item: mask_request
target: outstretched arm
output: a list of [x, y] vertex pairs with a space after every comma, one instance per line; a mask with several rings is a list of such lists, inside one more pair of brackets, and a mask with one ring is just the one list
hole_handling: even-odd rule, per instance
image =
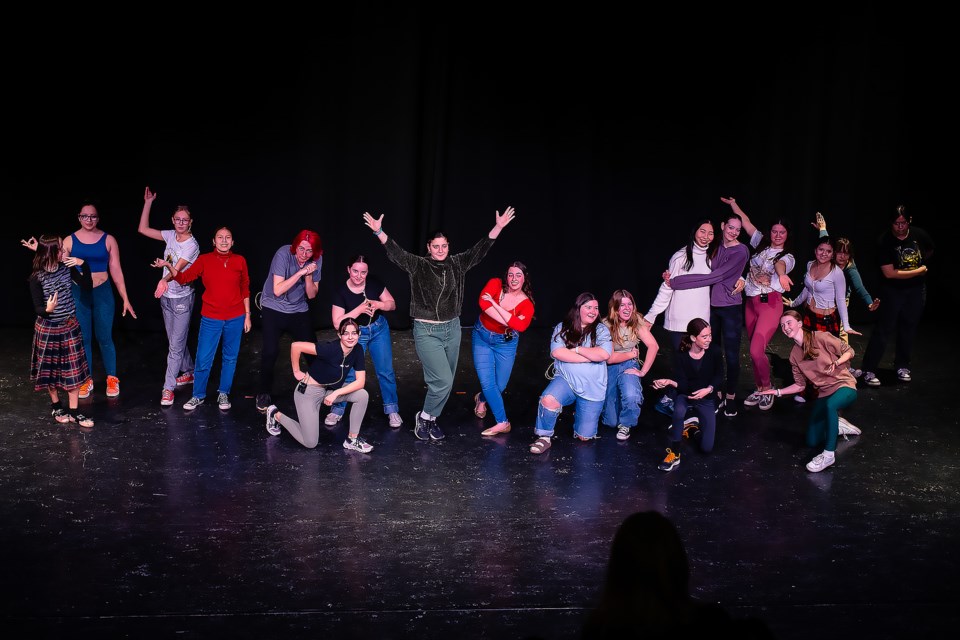
[[515, 216], [515, 211], [512, 206], [508, 206], [502, 215], [499, 211], [496, 211], [496, 223], [487, 236], [492, 240], [497, 238], [505, 226], [511, 222]]
[[365, 212], [363, 216], [365, 225], [369, 227], [378, 238], [381, 244], [386, 244], [388, 237], [382, 229], [383, 214], [378, 218], [374, 218], [369, 212]]
[[153, 203], [157, 194], [151, 191], [148, 185], [144, 193], [144, 203], [139, 223], [138, 232], [143, 235], [152, 239], [159, 240], [163, 239], [161, 231], [150, 227], [149, 224], [149, 217]]

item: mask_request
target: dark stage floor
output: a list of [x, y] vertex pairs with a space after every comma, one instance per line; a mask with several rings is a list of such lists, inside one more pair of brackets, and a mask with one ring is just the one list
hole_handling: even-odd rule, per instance
[[[98, 389], [82, 406], [98, 421], [91, 432], [59, 426], [49, 416], [47, 395], [33, 392], [28, 377], [31, 331], [6, 328], [0, 354], [2, 412], [0, 440], [0, 555], [3, 578], [1, 630], [7, 638], [535, 638], [573, 639], [598, 593], [613, 532], [625, 517], [639, 510], [660, 509], [678, 525], [690, 555], [696, 597], [723, 604], [735, 617], [760, 617], [781, 638], [945, 638], [957, 630], [960, 523], [955, 371], [939, 333], [925, 331], [915, 355], [913, 383], [895, 383], [888, 352], [880, 389], [864, 388], [848, 416], [864, 433], [840, 443], [837, 465], [817, 475], [803, 469], [812, 454], [804, 445], [806, 407], [782, 398], [770, 412], [742, 408], [739, 417], [719, 422], [716, 450], [709, 458], [688, 449], [679, 468], [668, 474], [655, 468], [665, 452], [667, 419], [652, 410], [654, 391], [648, 393], [637, 434], [621, 443], [610, 428], [590, 444], [573, 441], [569, 411], [561, 418], [553, 448], [542, 457], [529, 454], [537, 399], [546, 382], [548, 329], [525, 334], [506, 400], [515, 429], [499, 438], [483, 439], [470, 400], [477, 388], [466, 330], [456, 390], [440, 423], [448, 437], [439, 443], [419, 442], [412, 434], [412, 418], [423, 397], [423, 383], [409, 331], [393, 332], [404, 427], [393, 431], [379, 409], [379, 390], [370, 370], [371, 411], [362, 434], [377, 448], [369, 455], [342, 450], [345, 423], [324, 434], [316, 451], [304, 449], [287, 434], [269, 438], [252, 399], [259, 363], [257, 330], [245, 339], [230, 412], [208, 404], [188, 415], [180, 407], [191, 391], [180, 389], [175, 407], [158, 406], [166, 348], [163, 334], [118, 334], [122, 395], [109, 402], [103, 395], [102, 371], [96, 367]], [[744, 352], [742, 391], [750, 388], [750, 364]], [[779, 334], [770, 349], [786, 355], [786, 339]], [[293, 408], [286, 391], [275, 398], [282, 407]], [[653, 374], [669, 372], [665, 354]], [[862, 356], [866, 335], [853, 344]], [[277, 365], [287, 381], [285, 359]]]

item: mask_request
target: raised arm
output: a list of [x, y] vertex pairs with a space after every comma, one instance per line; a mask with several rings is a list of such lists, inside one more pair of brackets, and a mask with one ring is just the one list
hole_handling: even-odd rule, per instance
[[730, 206], [733, 212], [740, 216], [742, 221], [743, 230], [747, 232], [747, 237], [751, 237], [757, 231], [757, 227], [752, 222], [749, 217], [738, 205], [733, 197], [728, 198], [720, 197], [721, 201]]
[[144, 203], [139, 223], [138, 232], [143, 235], [152, 239], [159, 240], [163, 240], [161, 231], [153, 228], [149, 226], [149, 218], [153, 202], [156, 198], [157, 194], [151, 191], [148, 185], [144, 193]]
[[365, 212], [363, 216], [365, 225], [369, 227], [382, 244], [386, 244], [388, 237], [382, 228], [382, 222], [384, 217], [384, 213], [378, 218], [374, 218], [369, 212]]
[[497, 238], [503, 229], [505, 227], [512, 221], [515, 216], [515, 211], [512, 206], [508, 206], [502, 215], [499, 211], [496, 211], [496, 221], [494, 226], [488, 234], [488, 237], [493, 240]]

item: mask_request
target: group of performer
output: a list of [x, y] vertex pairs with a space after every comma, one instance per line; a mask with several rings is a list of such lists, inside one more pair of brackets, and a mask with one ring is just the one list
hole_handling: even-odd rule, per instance
[[[658, 468], [669, 472], [679, 464], [684, 439], [697, 442], [704, 453], [714, 449], [717, 416], [737, 416], [741, 333], [746, 329], [756, 388], [742, 404], [768, 411], [783, 393], [812, 401], [807, 437], [808, 446], [823, 449], [806, 466], [813, 473], [834, 464], [837, 437], [861, 432], [840, 414], [857, 400], [857, 376], [847, 336], [854, 333], [847, 314], [851, 288], [880, 318], [868, 344], [861, 377], [871, 387], [881, 384], [875, 372], [888, 340], [896, 332], [895, 368], [900, 381], [911, 381], [910, 354], [925, 299], [925, 275], [934, 242], [899, 207], [879, 245], [885, 304], [868, 294], [856, 268], [849, 238], [830, 239], [821, 213], [812, 224], [821, 234], [798, 296], [789, 300], [794, 264], [787, 221], [776, 219], [765, 236], [733, 198], [720, 198], [731, 208], [717, 230], [708, 218], [697, 222], [686, 244], [671, 257], [658, 294], [646, 314], [639, 313], [634, 295], [620, 288], [605, 303], [589, 292], [581, 293], [551, 333], [549, 382], [540, 396], [531, 453], [544, 454], [552, 445], [557, 420], [564, 406], [575, 405], [574, 438], [595, 439], [601, 423], [615, 429], [618, 440], [629, 440], [644, 401], [642, 382], [660, 349], [650, 329], [660, 314], [671, 345], [673, 376], [651, 381], [664, 394], [655, 407], [671, 417], [670, 446]], [[402, 426], [387, 312], [397, 309], [395, 300], [361, 254], [350, 257], [345, 278], [334, 286], [331, 318], [338, 339], [317, 342], [307, 303], [317, 295], [322, 263], [320, 234], [305, 228], [274, 254], [258, 303], [262, 311], [263, 339], [256, 407], [266, 414], [266, 430], [275, 437], [285, 430], [307, 448], [318, 444], [321, 404], [329, 408], [323, 423], [336, 426], [351, 406], [344, 448], [367, 454], [374, 448], [359, 435], [369, 399], [365, 386], [365, 352], [370, 351], [389, 427]], [[48, 235], [21, 241], [35, 252], [30, 284], [37, 315], [30, 370], [36, 391], [48, 391], [54, 419], [89, 429], [94, 422], [79, 411], [78, 401], [94, 389], [90, 359], [94, 335], [103, 359], [108, 397], [120, 395], [111, 327], [115, 310], [111, 279], [122, 301], [122, 314], [136, 316], [126, 293], [116, 239], [100, 229], [97, 207], [85, 202], [78, 215], [81, 228], [66, 238]], [[211, 369], [218, 347], [222, 357], [216, 404], [227, 411], [242, 335], [251, 329], [250, 277], [246, 260], [233, 252], [233, 235], [229, 227], [216, 228], [212, 251], [201, 254], [188, 206], [176, 207], [169, 230], [151, 228], [149, 217], [157, 195], [147, 186], [138, 231], [164, 244], [163, 256], [152, 263], [163, 270], [156, 289], [169, 342], [160, 404], [173, 405], [175, 388], [192, 384], [192, 395], [182, 408], [191, 412], [205, 403]], [[428, 234], [425, 255], [407, 252], [385, 233], [382, 215], [363, 214], [363, 221], [385, 248], [387, 259], [408, 274], [413, 338], [427, 390], [421, 409], [415, 413], [413, 431], [419, 440], [439, 441], [445, 437], [437, 422], [451, 394], [459, 357], [465, 277], [486, 255], [516, 212], [508, 206], [485, 237], [463, 252], [451, 254], [449, 236], [440, 229]], [[489, 438], [512, 431], [503, 397], [514, 365], [520, 336], [531, 324], [535, 304], [528, 266], [514, 260], [501, 278], [491, 278], [477, 297], [480, 314], [471, 334], [473, 359], [480, 389], [473, 397], [475, 415], [483, 420], [491, 411], [495, 423], [481, 433]], [[281, 411], [273, 401], [274, 371], [283, 333], [291, 335], [291, 368], [297, 381], [293, 415]], [[795, 343], [789, 356], [793, 380], [781, 389], [774, 388], [766, 348], [778, 328]], [[204, 283], [195, 362], [187, 342], [197, 281]], [[60, 391], [67, 392], [68, 406], [63, 408]], [[746, 229], [748, 245], [738, 240]]]

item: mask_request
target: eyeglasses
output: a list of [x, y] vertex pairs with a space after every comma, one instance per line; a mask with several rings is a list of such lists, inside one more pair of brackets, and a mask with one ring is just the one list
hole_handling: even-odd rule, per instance
[[313, 252], [312, 248], [297, 247], [296, 251], [298, 253], [307, 255], [311, 255]]
[[511, 328], [508, 327], [504, 332], [504, 341], [509, 342], [513, 340], [515, 336], [515, 331]]
[[79, 214], [79, 219], [89, 221], [98, 219], [100, 217], [97, 215], [83, 214]]
[[188, 224], [192, 221], [188, 218], [173, 218], [173, 222], [176, 224]]

